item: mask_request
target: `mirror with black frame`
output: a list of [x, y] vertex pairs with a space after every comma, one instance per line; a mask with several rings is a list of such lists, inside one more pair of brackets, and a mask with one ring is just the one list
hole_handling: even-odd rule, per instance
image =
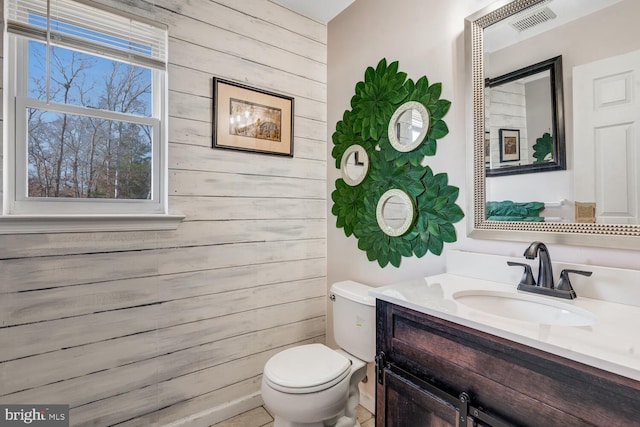
[[487, 177], [540, 172], [566, 169], [563, 102], [562, 58], [558, 56], [497, 77], [486, 77], [485, 82], [485, 160]]
[[[592, 0], [585, 2], [566, 0], [500, 0], [466, 18], [465, 23], [467, 72], [470, 85], [468, 110], [470, 166], [474, 171], [470, 178], [469, 205], [474, 211], [467, 215], [469, 236], [475, 238], [523, 241], [542, 239], [550, 243], [640, 249], [640, 108], [639, 91], [634, 82], [640, 81], [640, 28], [637, 24], [640, 8], [638, 0]], [[515, 126], [504, 125], [493, 132], [487, 128], [485, 82], [496, 78], [561, 55], [564, 108], [558, 110], [565, 123], [565, 167], [543, 173], [499, 174], [499, 170], [517, 166], [500, 166], [500, 153], [505, 164], [519, 155], [512, 145], [519, 135]], [[504, 201], [543, 208], [532, 219], [524, 218], [488, 219], [487, 207], [492, 203]], [[496, 162], [491, 157], [491, 140], [500, 140], [500, 128], [504, 143], [509, 145], [501, 153], [497, 144]], [[555, 157], [546, 153], [539, 158], [551, 160]]]

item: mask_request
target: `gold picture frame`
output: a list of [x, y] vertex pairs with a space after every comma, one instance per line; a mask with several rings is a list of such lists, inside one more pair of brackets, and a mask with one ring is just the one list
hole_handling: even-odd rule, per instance
[[212, 147], [286, 156], [293, 157], [294, 140], [293, 135], [294, 105], [294, 98], [274, 93], [214, 77], [213, 82], [213, 136]]

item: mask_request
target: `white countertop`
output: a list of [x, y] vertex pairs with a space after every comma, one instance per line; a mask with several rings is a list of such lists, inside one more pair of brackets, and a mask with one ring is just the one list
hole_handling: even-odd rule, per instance
[[[376, 298], [513, 341], [614, 373], [640, 381], [640, 307], [618, 303], [582, 297], [572, 300], [568, 300], [517, 291], [516, 284], [508, 284], [446, 273], [406, 282], [374, 288], [369, 293]], [[524, 294], [528, 296], [570, 304], [593, 314], [596, 319], [594, 324], [587, 326], [558, 326], [506, 318], [471, 308], [455, 300], [453, 295], [458, 292], [479, 290], [502, 292], [513, 295]]]

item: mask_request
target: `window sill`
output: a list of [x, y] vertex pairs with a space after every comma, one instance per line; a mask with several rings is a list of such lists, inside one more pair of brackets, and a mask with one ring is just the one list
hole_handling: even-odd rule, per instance
[[144, 215], [13, 215], [0, 216], [0, 235], [13, 234], [75, 233], [82, 232], [136, 231], [148, 231], [175, 230], [185, 216], [179, 215], [148, 214]]

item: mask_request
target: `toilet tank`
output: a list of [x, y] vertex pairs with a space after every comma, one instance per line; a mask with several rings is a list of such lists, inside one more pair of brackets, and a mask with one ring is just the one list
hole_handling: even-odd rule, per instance
[[330, 297], [333, 302], [333, 332], [336, 343], [346, 352], [366, 362], [371, 362], [375, 359], [376, 341], [376, 315], [375, 298], [367, 294], [371, 287], [352, 281], [344, 281], [333, 284], [330, 289]]

